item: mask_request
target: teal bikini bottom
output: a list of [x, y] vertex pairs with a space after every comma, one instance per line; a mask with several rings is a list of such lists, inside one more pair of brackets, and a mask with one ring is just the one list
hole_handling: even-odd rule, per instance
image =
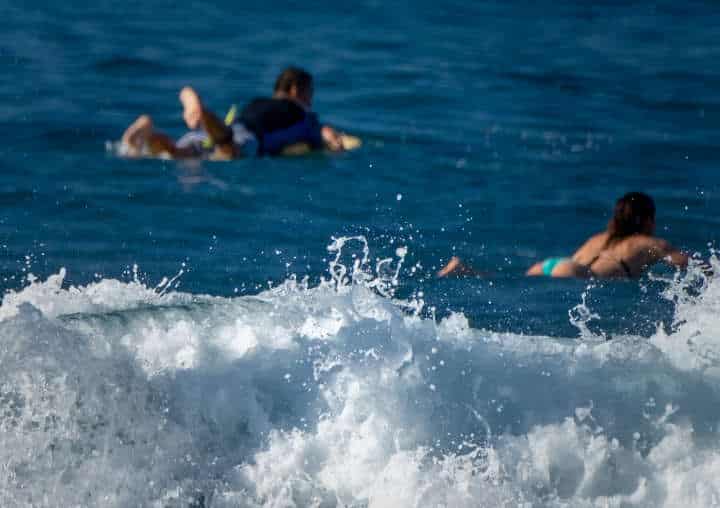
[[569, 258], [561, 257], [552, 257], [546, 259], [542, 264], [542, 273], [547, 276], [551, 276], [554, 269], [557, 265], [564, 262], [569, 261]]

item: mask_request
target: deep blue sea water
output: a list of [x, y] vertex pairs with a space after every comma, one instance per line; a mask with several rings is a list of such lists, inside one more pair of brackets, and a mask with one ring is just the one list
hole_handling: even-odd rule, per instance
[[[68, 345], [88, 340], [98, 352], [98, 340], [125, 351], [102, 355], [80, 354], [60, 363], [66, 345], [36, 358], [55, 358], [51, 372], [106, 368], [117, 373], [111, 384], [169, 408], [169, 445], [150, 433], [142, 438], [165, 451], [142, 466], [130, 459], [102, 462], [110, 470], [121, 468], [126, 479], [102, 501], [75, 498], [82, 467], [43, 462], [60, 437], [30, 438], [19, 423], [5, 443], [7, 450], [36, 450], [11, 474], [37, 486], [33, 505], [73, 502], [112, 505], [176, 502], [166, 493], [177, 487], [180, 505], [200, 491], [213, 506], [293, 505], [391, 506], [393, 497], [379, 486], [384, 481], [405, 485], [409, 506], [518, 504], [590, 506], [606, 496], [612, 506], [706, 506], [717, 486], [718, 451], [702, 462], [685, 430], [650, 425], [648, 400], [682, 407], [697, 434], [717, 428], [720, 414], [703, 409], [700, 400], [720, 402], [715, 363], [717, 288], [699, 289], [700, 309], [680, 310], [667, 292], [681, 299], [686, 293], [661, 266], [640, 281], [594, 282], [524, 278], [528, 266], [550, 255], [567, 255], [606, 224], [616, 198], [628, 191], [645, 191], [656, 199], [658, 235], [706, 260], [720, 238], [720, 11], [713, 2], [458, 2], [319, 2], [27, 2], [0, 0], [0, 129], [0, 287], [5, 293], [3, 366], [32, 364], [38, 337], [68, 337]], [[277, 73], [288, 64], [304, 66], [315, 75], [315, 108], [321, 120], [364, 139], [359, 151], [292, 158], [255, 158], [226, 162], [126, 160], [105, 151], [139, 113], [152, 114], [157, 126], [175, 136], [184, 133], [178, 91], [191, 84], [215, 112], [270, 92]], [[368, 242], [369, 269], [406, 246], [394, 298], [425, 300], [417, 325], [400, 324], [411, 316], [381, 296], [367, 304], [377, 309], [354, 321], [342, 290], [335, 300], [316, 287], [328, 274], [333, 238], [362, 235]], [[588, 452], [601, 436], [639, 454], [624, 463], [634, 479], [616, 488], [575, 478], [565, 456], [536, 461], [539, 473], [520, 474], [512, 450], [555, 450], [555, 441], [574, 432], [595, 443], [567, 447]], [[447, 450], [483, 426], [466, 409], [470, 396], [483, 401], [499, 458], [470, 478], [471, 489], [460, 497], [427, 479], [441, 476], [419, 450], [442, 440], [429, 456], [439, 457], [452, 483], [463, 483]], [[481, 395], [480, 382], [447, 381], [444, 403], [433, 377], [431, 327], [440, 326], [438, 337], [453, 336], [443, 365], [497, 374], [479, 376], [498, 391]], [[373, 350], [379, 371], [417, 371], [432, 392], [388, 387], [388, 414], [367, 409], [384, 393], [367, 387], [378, 371], [356, 355]], [[627, 347], [592, 363], [577, 351], [581, 331], [568, 314], [597, 313], [588, 325], [594, 337], [627, 337]], [[668, 479], [681, 473], [648, 450], [675, 435], [701, 471], [687, 467], [688, 489], [673, 490]], [[477, 280], [437, 280], [433, 274], [454, 254], [489, 274]], [[224, 383], [252, 385], [259, 395], [225, 412]], [[319, 364], [333, 358], [351, 372], [328, 396]], [[134, 281], [133, 266], [148, 289], [184, 271], [156, 305]], [[692, 337], [696, 331], [708, 342], [686, 354], [668, 346], [666, 334]], [[649, 382], [642, 394], [593, 384], [628, 371], [627, 387]], [[121, 414], [132, 412], [152, 430], [162, 410], [128, 408], [113, 398]], [[485, 344], [489, 336], [506, 360], [496, 364], [462, 341]], [[288, 471], [306, 468], [301, 480], [272, 467], [292, 449], [301, 457]], [[551, 388], [527, 391], [526, 370], [558, 380]], [[2, 485], [3, 505], [22, 505], [21, 488], [9, 481]], [[394, 434], [418, 419], [442, 422], [401, 438]], [[343, 437], [343, 429], [378, 436], [381, 427], [394, 430], [377, 442]], [[28, 285], [28, 272], [45, 281], [65, 268], [63, 285]], [[590, 432], [576, 408], [602, 406]], [[492, 493], [472, 484], [493, 467], [503, 465], [493, 477]], [[311, 295], [299, 289], [266, 292], [307, 276]], [[348, 267], [363, 244], [349, 241], [340, 259]], [[177, 463], [174, 448], [197, 458], [179, 469], [155, 465]], [[597, 461], [580, 453], [569, 461], [589, 472]], [[39, 368], [45, 380], [26, 389], [25, 398], [56, 378]], [[394, 444], [397, 455], [358, 450]], [[389, 331], [381, 332], [367, 322], [387, 317]], [[253, 307], [257, 294], [273, 303], [272, 310]], [[11, 393], [18, 377], [4, 379], [0, 394]], [[357, 476], [342, 471], [340, 457], [348, 457]], [[223, 353], [243, 369], [218, 366]], [[156, 487], [139, 487], [141, 475], [157, 479]], [[534, 404], [549, 390], [558, 394], [544, 406]], [[101, 382], [90, 373], [77, 392]], [[71, 438], [89, 444], [81, 424]], [[500, 419], [494, 405], [504, 397], [507, 410]], [[286, 340], [299, 343], [299, 353], [287, 353]], [[702, 479], [710, 498], [692, 489]], [[442, 498], [423, 498], [421, 492], [446, 492]], [[104, 423], [113, 439], [120, 424]], [[75, 409], [51, 418], [72, 420]], [[175, 339], [186, 345], [164, 352]], [[304, 378], [297, 393], [287, 387]], [[315, 302], [307, 309], [294, 300]], [[322, 345], [329, 336], [340, 345]]]
[[[540, 258], [571, 253], [585, 238], [604, 227], [615, 199], [630, 189], [648, 192], [657, 200], [659, 233], [683, 248], [705, 254], [718, 235], [716, 140], [720, 114], [717, 28], [720, 14], [704, 3], [590, 6], [579, 3], [361, 3], [351, 7], [321, 2], [236, 5], [200, 3], [182, 8], [156, 4], [80, 3], [34, 6], [10, 2], [4, 10], [9, 23], [2, 35], [2, 194], [2, 279], [16, 277], [30, 255], [36, 275], [48, 275], [65, 265], [69, 280], [80, 284], [101, 276], [118, 276], [135, 262], [151, 281], [177, 272], [182, 261], [191, 269], [181, 280], [185, 290], [222, 295], [283, 279], [290, 273], [318, 278], [326, 267], [326, 247], [332, 236], [364, 233], [374, 253], [386, 254], [393, 240], [408, 245], [410, 265], [421, 263], [422, 290], [441, 307], [466, 309], [481, 326], [567, 336], [566, 311], [586, 285], [581, 283], [523, 279], [524, 269]], [[123, 160], [105, 155], [105, 140], [115, 140], [139, 113], [151, 113], [159, 127], [177, 136], [184, 132], [177, 95], [182, 85], [193, 85], [217, 112], [270, 91], [276, 75], [288, 63], [311, 69], [317, 80], [316, 108], [322, 120], [364, 138], [361, 152], [283, 160], [244, 160], [226, 164]], [[432, 274], [454, 253], [495, 274], [493, 290], [484, 282], [433, 281]], [[620, 320], [629, 311], [654, 313], [653, 303], [636, 309], [634, 284], [613, 283], [612, 296], [604, 313]], [[523, 316], [501, 317], [517, 313], [517, 298], [523, 299]], [[17, 287], [17, 279], [3, 281], [3, 287]]]

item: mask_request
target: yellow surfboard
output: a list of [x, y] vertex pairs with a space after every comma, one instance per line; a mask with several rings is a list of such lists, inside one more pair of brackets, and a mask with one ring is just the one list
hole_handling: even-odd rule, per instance
[[341, 138], [343, 145], [344, 150], [354, 150], [360, 148], [362, 145], [362, 140], [358, 137], [342, 133]]

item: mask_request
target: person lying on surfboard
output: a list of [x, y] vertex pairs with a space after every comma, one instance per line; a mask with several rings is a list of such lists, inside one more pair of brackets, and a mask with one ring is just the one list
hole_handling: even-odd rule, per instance
[[174, 158], [189, 158], [206, 157], [214, 159], [229, 159], [252, 155], [276, 155], [305, 153], [311, 150], [325, 149], [335, 151], [357, 148], [360, 143], [359, 139], [341, 133], [329, 126], [320, 124], [316, 114], [311, 111], [313, 92], [313, 79], [309, 73], [299, 68], [291, 67], [284, 70], [276, 80], [273, 96], [269, 98], [255, 98], [238, 114], [233, 107], [224, 122], [204, 106], [197, 92], [192, 87], [186, 87], [181, 90], [179, 98], [183, 106], [183, 117], [186, 125], [193, 130], [176, 141], [155, 129], [151, 118], [147, 115], [140, 115], [124, 132], [121, 142], [121, 155], [130, 157], [163, 156]]
[[[662, 261], [670, 265], [682, 268], [688, 265], [688, 256], [671, 245], [665, 240], [654, 236], [655, 228], [655, 204], [651, 197], [646, 194], [638, 192], [631, 192], [624, 195], [616, 202], [613, 215], [608, 224], [606, 231], [593, 235], [570, 257], [551, 257], [530, 267], [525, 274], [531, 276], [572, 277], [581, 278], [638, 278], [649, 266]], [[458, 257], [453, 257], [447, 265], [437, 274], [441, 277], [451, 275], [476, 275], [475, 270], [464, 264]]]

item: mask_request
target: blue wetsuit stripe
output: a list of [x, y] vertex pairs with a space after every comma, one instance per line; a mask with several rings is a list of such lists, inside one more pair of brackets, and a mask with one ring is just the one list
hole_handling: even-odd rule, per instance
[[263, 153], [274, 154], [279, 152], [286, 146], [301, 142], [306, 142], [310, 144], [312, 148], [316, 149], [322, 147], [322, 141], [319, 123], [316, 116], [311, 114], [307, 114], [303, 121], [295, 124], [288, 128], [266, 133], [262, 136], [262, 144], [261, 149]]

